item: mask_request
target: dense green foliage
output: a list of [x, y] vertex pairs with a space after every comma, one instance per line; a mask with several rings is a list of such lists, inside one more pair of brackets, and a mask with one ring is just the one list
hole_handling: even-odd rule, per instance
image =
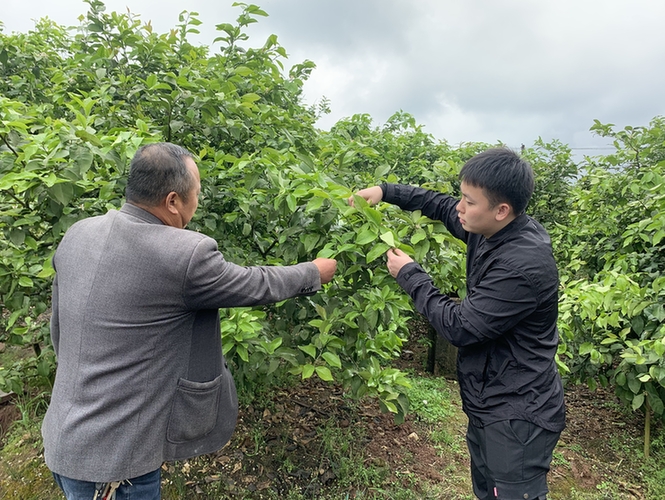
[[572, 378], [594, 384], [598, 381], [605, 385], [611, 382], [619, 396], [636, 410], [645, 407], [662, 418], [664, 414], [665, 388], [665, 308], [665, 277], [663, 273], [665, 262], [665, 119], [658, 117], [647, 127], [627, 127], [622, 131], [615, 131], [611, 125], [596, 124], [591, 128], [601, 135], [613, 138], [616, 149], [616, 154], [590, 160], [584, 173], [576, 181], [572, 189], [568, 225], [553, 230], [558, 246], [564, 250], [561, 259], [563, 292], [560, 310], [560, 325]]
[[[322, 255], [339, 259], [337, 277], [318, 294], [266, 307], [222, 311], [223, 346], [239, 385], [247, 389], [287, 375], [340, 381], [353, 396], [376, 396], [383, 408], [401, 417], [407, 409], [406, 375], [390, 366], [408, 335], [407, 323], [413, 314], [411, 302], [388, 274], [382, 254], [398, 245], [432, 272], [439, 287], [446, 293], [464, 297], [464, 248], [438, 222], [385, 205], [370, 207], [360, 199], [352, 209], [345, 200], [357, 189], [388, 180], [420, 185], [455, 194], [458, 188], [457, 174], [464, 161], [489, 145], [469, 144], [454, 147], [425, 133], [412, 116], [400, 111], [378, 128], [366, 114], [340, 120], [329, 132], [314, 127], [318, 114], [327, 111], [327, 100], [308, 108], [302, 101], [302, 87], [315, 65], [307, 60], [285, 70], [286, 52], [273, 34], [259, 48], [251, 48], [244, 28], [267, 14], [255, 5], [239, 4], [241, 13], [235, 24], [217, 24], [219, 35], [210, 47], [193, 46], [187, 39], [201, 23], [195, 12], [183, 12], [175, 29], [160, 35], [131, 14], [106, 13], [100, 0], [88, 0], [89, 10], [73, 32], [44, 19], [30, 33], [0, 34], [0, 253], [1, 340], [16, 346], [32, 346], [33, 355], [0, 369], [0, 387], [20, 393], [30, 386], [50, 388], [55, 362], [47, 331], [53, 251], [65, 231], [76, 221], [121, 206], [129, 160], [142, 143], [172, 140], [197, 154], [204, 196], [190, 228], [214, 237], [228, 260], [244, 265], [297, 263]], [[522, 152], [536, 170], [537, 188], [528, 211], [550, 230], [562, 276], [560, 369], [571, 380], [614, 385], [618, 394], [635, 409], [648, 408], [661, 417], [665, 398], [664, 256], [665, 226], [665, 120], [656, 117], [649, 126], [621, 130], [596, 122], [592, 130], [615, 141], [616, 153], [576, 164], [567, 145], [539, 140]]]

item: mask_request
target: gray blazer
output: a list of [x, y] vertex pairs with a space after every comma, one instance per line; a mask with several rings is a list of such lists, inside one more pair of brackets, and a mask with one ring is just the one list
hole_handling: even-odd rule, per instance
[[52, 398], [42, 426], [46, 463], [52, 471], [73, 479], [101, 482], [129, 479], [158, 469], [164, 461], [179, 460], [218, 450], [228, 441], [236, 424], [237, 400], [234, 383], [222, 355], [218, 308], [272, 303], [321, 289], [319, 270], [311, 262], [281, 267], [242, 267], [225, 261], [214, 240], [202, 234], [165, 225], [151, 214], [127, 203], [120, 210], [77, 222], [67, 231], [52, 260], [57, 274], [53, 286], [51, 334], [58, 362]]

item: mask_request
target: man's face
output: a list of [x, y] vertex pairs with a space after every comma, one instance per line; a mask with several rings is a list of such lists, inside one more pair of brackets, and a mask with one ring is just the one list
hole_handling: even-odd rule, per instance
[[188, 192], [187, 202], [182, 202], [179, 208], [179, 212], [181, 220], [181, 227], [184, 228], [191, 220], [198, 206], [198, 198], [201, 190], [200, 179], [200, 175], [196, 164], [193, 159], [188, 157], [185, 161], [190, 173], [194, 179], [192, 187], [189, 193]]
[[506, 204], [499, 204], [494, 207], [490, 207], [490, 203], [482, 188], [470, 185], [462, 181], [461, 186], [462, 197], [456, 208], [458, 212], [458, 216], [464, 230], [476, 234], [481, 234], [488, 238], [500, 230], [504, 225], [499, 215], [502, 205], [504, 205], [503, 211]]

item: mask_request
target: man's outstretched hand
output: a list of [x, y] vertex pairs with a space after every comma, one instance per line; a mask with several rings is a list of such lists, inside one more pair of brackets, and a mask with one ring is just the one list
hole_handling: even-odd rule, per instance
[[[363, 189], [354, 194], [364, 198], [370, 205], [374, 205], [378, 203], [382, 200], [383, 195], [383, 191], [380, 186], [375, 186]], [[348, 203], [350, 206], [354, 206], [354, 195], [353, 195], [348, 198]]]
[[325, 284], [330, 282], [335, 274], [337, 263], [336, 259], [322, 258], [317, 258], [312, 261], [317, 267], [319, 271], [321, 279], [321, 284]]
[[387, 266], [390, 273], [395, 279], [403, 266], [411, 262], [414, 262], [412, 258], [408, 256], [405, 252], [397, 248], [392, 248], [386, 253], [387, 259]]

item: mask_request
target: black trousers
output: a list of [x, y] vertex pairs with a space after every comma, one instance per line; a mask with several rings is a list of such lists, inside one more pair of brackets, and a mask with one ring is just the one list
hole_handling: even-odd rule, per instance
[[524, 420], [507, 420], [494, 423], [481, 428], [469, 424], [467, 432], [467, 440], [471, 461], [471, 471], [474, 493], [481, 500], [544, 500], [548, 491], [546, 477], [549, 470], [554, 448], [560, 436], [560, 432], [551, 432]]

